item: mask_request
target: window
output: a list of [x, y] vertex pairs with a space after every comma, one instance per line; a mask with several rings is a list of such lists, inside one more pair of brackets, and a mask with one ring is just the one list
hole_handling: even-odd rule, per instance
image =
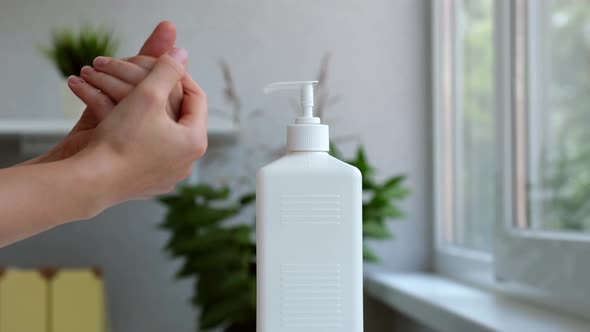
[[445, 75], [445, 112], [448, 116], [445, 120], [445, 132], [448, 136], [444, 142], [447, 155], [441, 156], [445, 161], [446, 185], [449, 190], [444, 202], [447, 213], [444, 225], [444, 240], [445, 244], [486, 252], [490, 252], [492, 248], [493, 221], [495, 217], [495, 141], [495, 118], [493, 112], [493, 54], [493, 0], [465, 0], [459, 5], [445, 2], [445, 27], [449, 40], [443, 41], [445, 49], [443, 66], [448, 69]]
[[463, 279], [497, 285], [502, 289], [506, 285], [531, 288], [543, 302], [590, 317], [590, 267], [587, 263], [590, 256], [590, 3], [576, 0], [441, 0], [433, 3], [435, 138], [435, 211], [437, 226], [437, 269]]
[[523, 107], [526, 117], [528, 153], [526, 163], [526, 181], [529, 188], [527, 195], [528, 208], [525, 212], [523, 227], [529, 229], [574, 232], [590, 232], [590, 4], [584, 1], [572, 0], [546, 0], [529, 3], [529, 56], [525, 55], [532, 65], [528, 65], [528, 98]]
[[496, 118], [494, 108], [494, 51], [493, 44], [494, 0], [475, 0], [453, 1], [434, 1], [434, 8], [435, 76], [435, 149], [437, 190], [436, 201], [439, 246], [449, 250], [462, 249], [476, 255], [485, 256], [492, 252], [494, 222], [497, 218], [496, 157]]

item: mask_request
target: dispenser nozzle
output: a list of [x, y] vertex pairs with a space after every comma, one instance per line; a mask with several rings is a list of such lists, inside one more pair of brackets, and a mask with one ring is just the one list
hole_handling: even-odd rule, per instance
[[267, 85], [264, 89], [265, 93], [270, 93], [275, 91], [300, 89], [301, 103], [303, 112], [303, 116], [297, 117], [294, 124], [287, 125], [287, 146], [289, 151], [316, 151], [325, 152], [329, 151], [329, 129], [327, 125], [320, 123], [320, 119], [313, 116], [314, 96], [314, 92], [313, 85], [319, 81], [298, 81], [294, 82], [280, 82]]
[[266, 94], [276, 91], [289, 90], [293, 90], [297, 89], [300, 90], [301, 106], [302, 106], [303, 116], [297, 119], [299, 123], [315, 122], [319, 122], [319, 119], [315, 118], [313, 114], [314, 98], [314, 92], [313, 85], [318, 83], [318, 81], [296, 81], [292, 82], [283, 82], [273, 83], [268, 85], [263, 89]]

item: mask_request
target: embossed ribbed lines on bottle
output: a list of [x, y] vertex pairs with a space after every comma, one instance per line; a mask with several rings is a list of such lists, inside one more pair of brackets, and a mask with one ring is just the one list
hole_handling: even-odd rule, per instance
[[341, 271], [339, 264], [282, 264], [281, 269], [281, 322], [284, 327], [317, 328], [339, 328], [342, 323], [342, 304]]
[[341, 197], [337, 194], [306, 194], [302, 195], [292, 194], [286, 194], [281, 196], [281, 222], [284, 224], [339, 224], [341, 221]]

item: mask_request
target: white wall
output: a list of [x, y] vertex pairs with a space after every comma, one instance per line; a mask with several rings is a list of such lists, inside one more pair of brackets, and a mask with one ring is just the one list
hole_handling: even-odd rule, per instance
[[[208, 93], [211, 106], [224, 107], [221, 91], [222, 83], [217, 61], [221, 55], [230, 63], [246, 109], [264, 108], [267, 114], [257, 122], [249, 121], [247, 130], [256, 142], [275, 142], [276, 147], [284, 143], [284, 125], [291, 120], [292, 112], [286, 98], [264, 96], [259, 92], [264, 84], [275, 81], [314, 78], [323, 52], [330, 51], [333, 57], [329, 81], [330, 90], [343, 99], [330, 113], [336, 121], [330, 121], [332, 136], [358, 134], [367, 148], [370, 160], [376, 164], [383, 175], [407, 173], [413, 194], [402, 206], [408, 214], [407, 220], [391, 224], [397, 239], [375, 245], [388, 268], [399, 270], [420, 270], [429, 268], [430, 235], [429, 96], [429, 14], [427, 1], [403, 0], [318, 0], [314, 1], [262, 0], [251, 1], [153, 0], [106, 1], [76, 0], [35, 1], [31, 0], [0, 0], [0, 118], [22, 116], [58, 116], [57, 74], [38, 53], [36, 46], [47, 41], [50, 27], [88, 22], [109, 24], [122, 39], [121, 55], [132, 55], [159, 20], [168, 19], [178, 24], [179, 44], [188, 49], [191, 56], [190, 71]], [[195, 317], [186, 300], [191, 292], [190, 282], [172, 282], [173, 272], [177, 264], [160, 251], [168, 235], [154, 228], [164, 213], [160, 207], [150, 202], [134, 202], [113, 208], [90, 221], [64, 226], [28, 240], [0, 250], [0, 265], [55, 266], [101, 265], [105, 270], [110, 314], [114, 332], [133, 331], [194, 330]], [[210, 179], [234, 173], [240, 167], [229, 161], [226, 166], [207, 169], [200, 177]], [[0, 142], [0, 158], [5, 166], [16, 160], [14, 141]]]

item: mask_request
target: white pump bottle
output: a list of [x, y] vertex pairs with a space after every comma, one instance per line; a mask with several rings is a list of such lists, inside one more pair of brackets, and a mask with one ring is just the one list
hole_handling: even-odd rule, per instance
[[292, 89], [300, 90], [303, 115], [287, 128], [287, 155], [260, 169], [257, 174], [256, 203], [257, 227], [257, 332], [362, 332], [362, 195], [361, 174], [356, 168], [329, 155], [329, 126], [320, 123], [320, 119], [313, 116], [313, 85], [316, 81], [272, 83], [264, 89], [268, 92]]

